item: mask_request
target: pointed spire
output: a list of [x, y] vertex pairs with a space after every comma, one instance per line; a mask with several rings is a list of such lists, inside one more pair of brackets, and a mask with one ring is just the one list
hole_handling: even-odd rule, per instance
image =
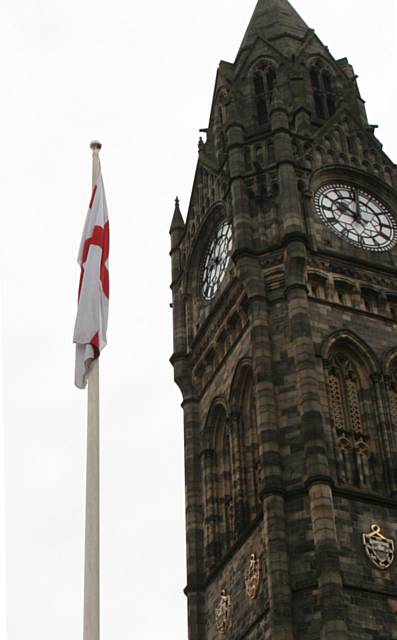
[[177, 196], [175, 199], [175, 207], [170, 229], [171, 241], [171, 249], [176, 248], [180, 241], [184, 233], [185, 228], [185, 224], [180, 210], [179, 202], [179, 198]]
[[239, 53], [244, 49], [251, 46], [259, 36], [269, 40], [274, 39], [287, 33], [299, 37], [304, 37], [308, 30], [308, 26], [294, 9], [288, 0], [258, 0], [257, 4], [241, 45]]

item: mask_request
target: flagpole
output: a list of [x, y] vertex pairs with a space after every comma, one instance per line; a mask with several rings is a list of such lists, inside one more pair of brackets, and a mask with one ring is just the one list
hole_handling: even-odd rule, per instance
[[[88, 378], [87, 407], [87, 451], [86, 474], [86, 509], [85, 532], [85, 559], [84, 582], [84, 631], [83, 640], [100, 640], [100, 445], [99, 412], [99, 358], [93, 362]], [[100, 169], [99, 152], [102, 144], [94, 140], [90, 145], [92, 152], [92, 187], [94, 188]]]

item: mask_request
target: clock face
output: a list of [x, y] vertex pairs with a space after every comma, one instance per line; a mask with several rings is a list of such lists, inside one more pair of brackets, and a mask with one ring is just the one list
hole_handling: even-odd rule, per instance
[[208, 301], [213, 299], [223, 279], [229, 262], [232, 245], [232, 224], [224, 220], [216, 229], [214, 236], [210, 242], [203, 262], [201, 283], [202, 285], [202, 294], [204, 299]]
[[371, 194], [351, 184], [345, 183], [336, 183], [322, 186], [315, 194], [315, 205], [317, 213], [325, 223], [337, 235], [355, 246], [371, 251], [386, 251], [392, 248], [397, 242], [397, 224], [394, 217], [385, 205], [380, 202]]

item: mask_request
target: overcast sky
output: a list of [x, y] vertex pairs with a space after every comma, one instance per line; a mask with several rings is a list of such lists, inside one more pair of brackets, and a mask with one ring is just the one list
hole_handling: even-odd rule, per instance
[[[183, 439], [181, 400], [168, 360], [172, 351], [168, 229], [177, 193], [185, 216], [197, 155], [198, 129], [207, 125], [216, 70], [221, 58], [233, 62], [256, 0], [154, 0], [140, 3], [129, 0], [3, 0], [0, 9], [0, 41], [2, 89], [1, 180], [2, 221], [1, 246], [3, 301], [3, 354], [8, 585], [8, 640], [72, 640], [82, 638], [83, 555], [84, 535], [85, 393], [73, 388], [74, 351], [71, 343], [79, 275], [76, 256], [90, 191], [91, 169], [89, 142], [96, 137], [103, 142], [101, 157], [111, 223], [111, 292], [108, 345], [101, 359], [102, 445], [102, 639], [186, 640], [184, 514]], [[347, 56], [355, 68], [371, 124], [379, 124], [378, 135], [390, 157], [397, 159], [396, 108], [395, 0], [295, 0], [294, 6], [337, 58]]]

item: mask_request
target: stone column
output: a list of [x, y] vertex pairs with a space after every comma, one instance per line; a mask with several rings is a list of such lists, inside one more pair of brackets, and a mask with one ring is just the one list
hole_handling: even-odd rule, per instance
[[[300, 197], [298, 191], [288, 114], [281, 101], [276, 97], [271, 114], [279, 181], [280, 201], [280, 213], [283, 222], [285, 253], [285, 294], [290, 325], [289, 340], [294, 349], [296, 377], [296, 401], [301, 413], [301, 425], [305, 454], [305, 481], [309, 496], [322, 617], [322, 640], [346, 640], [347, 632], [343, 602], [343, 588], [339, 560], [339, 553], [333, 509], [330, 472], [328, 466], [326, 437], [324, 432], [316, 365], [306, 280], [307, 238]], [[328, 501], [325, 505], [325, 495]]]
[[249, 203], [246, 186], [244, 180], [245, 167], [244, 146], [245, 141], [244, 128], [238, 115], [233, 95], [230, 94], [229, 101], [227, 105], [227, 123], [226, 128], [228, 163], [230, 175], [230, 185], [233, 209], [233, 219], [234, 251], [237, 252], [251, 250], [253, 245], [252, 230]]
[[204, 490], [203, 500], [204, 522], [204, 532], [203, 546], [206, 572], [210, 571], [216, 562], [217, 556], [217, 514], [216, 497], [214, 489], [213, 477], [214, 471], [214, 460], [215, 454], [214, 450], [210, 448], [206, 448], [200, 453], [201, 463], [201, 471]]
[[228, 134], [229, 161], [234, 218], [235, 248], [233, 258], [239, 279], [245, 290], [248, 301], [248, 312], [252, 349], [254, 388], [256, 403], [260, 457], [263, 473], [263, 482], [261, 490], [264, 512], [264, 537], [268, 567], [264, 575], [272, 605], [270, 619], [273, 640], [293, 640], [291, 595], [288, 575], [289, 565], [287, 544], [281, 549], [286, 539], [286, 524], [282, 491], [282, 478], [279, 439], [272, 367], [272, 354], [266, 296], [262, 268], [257, 258], [253, 253], [253, 240], [248, 198], [243, 176], [244, 168], [244, 143], [243, 131], [233, 107], [232, 101], [229, 112], [230, 116]]
[[284, 497], [273, 493], [265, 497], [263, 501], [264, 519], [264, 540], [266, 555], [265, 579], [267, 583], [269, 598], [269, 612], [272, 640], [295, 640], [292, 625], [292, 610], [289, 567], [289, 560], [287, 534], [285, 522]]
[[199, 452], [199, 438], [200, 428], [198, 400], [191, 396], [185, 398], [182, 404], [184, 412], [184, 440], [185, 446], [186, 528], [187, 564], [187, 586], [185, 592], [188, 598], [189, 624], [189, 640], [202, 640], [205, 636], [205, 621], [203, 615], [203, 583], [204, 579], [203, 562], [203, 505], [201, 471]]
[[318, 579], [320, 603], [322, 618], [322, 640], [346, 640], [347, 636], [342, 579], [339, 560], [339, 551], [333, 507], [332, 482], [328, 466], [326, 437], [325, 437], [317, 378], [317, 373], [307, 292], [304, 277], [306, 250], [303, 242], [293, 241], [287, 245], [287, 282], [286, 293], [290, 326], [290, 340], [294, 346], [295, 358], [297, 404], [301, 411], [301, 426], [305, 452], [305, 483], [309, 494], [315, 556]]
[[292, 613], [292, 602], [289, 573], [289, 557], [287, 541], [287, 530], [283, 492], [282, 465], [279, 444], [278, 420], [273, 379], [273, 365], [268, 313], [262, 278], [257, 280], [257, 292], [249, 300], [248, 314], [250, 319], [257, 420], [261, 464], [263, 469], [261, 493], [263, 504], [264, 541], [266, 552], [266, 571], [263, 578], [267, 581], [267, 589], [269, 596], [272, 640], [293, 640]]
[[380, 443], [384, 459], [385, 473], [392, 495], [397, 495], [397, 453], [394, 440], [392, 427], [385, 411], [387, 404], [387, 381], [379, 374], [373, 374], [371, 377], [373, 383], [376, 401], [377, 415], [379, 421]]

